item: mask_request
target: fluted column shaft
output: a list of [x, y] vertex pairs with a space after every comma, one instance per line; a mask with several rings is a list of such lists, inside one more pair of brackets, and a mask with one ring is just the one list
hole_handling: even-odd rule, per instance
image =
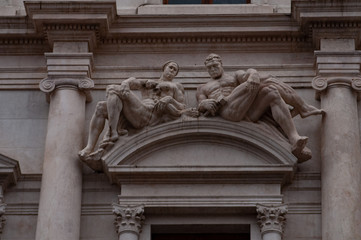
[[348, 240], [361, 239], [361, 210], [360, 206], [361, 198], [361, 164], [360, 141], [359, 126], [357, 104], [357, 94], [360, 90], [359, 64], [360, 58], [360, 54], [354, 49], [352, 40], [340, 39], [335, 40], [327, 40], [321, 41], [321, 51], [316, 52], [318, 68], [318, 75], [313, 82], [314, 87], [318, 92], [321, 102], [322, 108], [326, 111], [326, 115], [323, 119], [321, 153], [322, 168], [321, 173], [322, 195], [322, 240]]
[[81, 86], [92, 86], [92, 82], [88, 77], [88, 71], [84, 70], [87, 66], [79, 66], [79, 61], [85, 61], [81, 57], [85, 55], [81, 52], [77, 52], [73, 49], [83, 49], [87, 50], [86, 43], [70, 43], [60, 44], [54, 46], [54, 53], [48, 54], [47, 62], [48, 64], [48, 77], [40, 83], [41, 90], [47, 93], [50, 104], [44, 157], [42, 181], [40, 197], [38, 218], [36, 234], [36, 240], [80, 240], [80, 234], [81, 202], [82, 190], [82, 174], [81, 165], [77, 153], [83, 146], [83, 134], [85, 119], [85, 113], [86, 95]]

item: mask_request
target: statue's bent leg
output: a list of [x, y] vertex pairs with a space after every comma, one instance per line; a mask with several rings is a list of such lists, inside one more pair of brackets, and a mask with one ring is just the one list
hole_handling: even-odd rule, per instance
[[244, 119], [249, 109], [252, 105], [257, 95], [258, 91], [258, 85], [253, 87], [253, 89], [249, 89], [248, 83], [244, 82], [235, 88], [230, 95], [224, 98], [225, 102], [226, 102], [224, 106], [220, 109], [220, 114], [224, 119], [232, 121], [240, 121]]
[[304, 148], [307, 143], [308, 137], [300, 136], [297, 131], [286, 103], [285, 103], [276, 87], [270, 85], [261, 89], [252, 107], [249, 112], [249, 118], [254, 122], [258, 120], [270, 106], [272, 115], [275, 120], [280, 126], [287, 136], [291, 144], [292, 152], [301, 152]]
[[94, 113], [90, 122], [89, 129], [89, 133], [87, 145], [84, 149], [79, 152], [80, 157], [84, 157], [88, 155], [93, 151], [95, 146], [102, 131], [103, 131], [106, 119], [108, 117], [107, 110], [107, 103], [104, 101], [102, 101], [97, 103], [96, 109]]
[[295, 108], [291, 112], [292, 117], [296, 116], [298, 113], [303, 118], [305, 118], [309, 116], [314, 115], [325, 114], [324, 110], [315, 107], [306, 103], [296, 92], [292, 87], [276, 79], [269, 79], [271, 80], [266, 80], [265, 84], [266, 83], [268, 83], [277, 88], [277, 89], [286, 103], [290, 105]]
[[114, 88], [115, 86], [111, 85], [107, 87], [107, 107], [109, 126], [109, 140], [115, 142], [119, 137], [117, 129], [120, 114], [123, 108], [123, 103], [118, 94]]
[[131, 91], [127, 97], [123, 97], [122, 102], [123, 102], [123, 106], [122, 113], [123, 115], [132, 126], [136, 129], [140, 129], [144, 127], [149, 125], [151, 121], [155, 116], [156, 115], [153, 110], [154, 110], [154, 100], [150, 99], [145, 99], [141, 100]]

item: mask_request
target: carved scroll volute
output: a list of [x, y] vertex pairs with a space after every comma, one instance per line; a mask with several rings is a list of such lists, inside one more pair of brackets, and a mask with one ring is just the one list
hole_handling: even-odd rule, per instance
[[121, 206], [117, 204], [113, 204], [113, 212], [116, 216], [115, 222], [114, 222], [118, 235], [122, 234], [124, 232], [131, 232], [137, 234], [135, 235], [139, 235], [141, 231], [145, 218], [144, 213], [144, 207], [142, 206]]
[[286, 222], [286, 218], [285, 216], [288, 211], [287, 205], [271, 206], [267, 206], [258, 204], [256, 210], [258, 214], [257, 216], [258, 222], [262, 236], [265, 234], [275, 232], [279, 233], [281, 237], [283, 236], [285, 224]]
[[319, 100], [321, 92], [324, 92], [328, 87], [337, 85], [341, 85], [350, 87], [359, 94], [361, 93], [361, 76], [359, 77], [324, 77], [318, 76], [313, 79], [312, 83], [312, 87], [316, 90], [316, 99]]
[[40, 82], [39, 85], [40, 90], [47, 94], [47, 101], [50, 102], [50, 96], [49, 98], [50, 93], [54, 91], [56, 88], [65, 86], [77, 88], [85, 93], [87, 102], [91, 102], [91, 98], [90, 91], [94, 86], [94, 81], [91, 79], [87, 77], [75, 78], [65, 78], [47, 77]]

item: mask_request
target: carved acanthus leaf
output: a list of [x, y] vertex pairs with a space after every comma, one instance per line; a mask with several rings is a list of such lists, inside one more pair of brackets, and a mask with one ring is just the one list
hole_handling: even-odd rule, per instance
[[144, 207], [142, 206], [121, 206], [117, 204], [113, 204], [113, 212], [116, 216], [115, 222], [114, 222], [116, 229], [117, 233], [120, 234], [125, 231], [135, 232], [133, 233], [139, 234], [141, 231], [142, 226], [145, 219], [144, 212]]
[[277, 232], [283, 235], [285, 223], [286, 223], [286, 219], [285, 216], [288, 210], [288, 209], [287, 205], [271, 206], [269, 206], [258, 204], [256, 209], [258, 214], [257, 216], [258, 220], [258, 224], [259, 224], [262, 235], [268, 232]]

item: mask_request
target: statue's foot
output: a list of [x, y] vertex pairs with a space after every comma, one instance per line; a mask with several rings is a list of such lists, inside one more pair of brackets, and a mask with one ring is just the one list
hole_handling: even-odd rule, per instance
[[81, 158], [82, 162], [83, 162], [92, 169], [97, 172], [103, 172], [103, 166], [101, 158], [103, 155], [105, 151], [105, 150], [101, 148], [97, 150], [96, 151], [91, 153], [84, 158]]
[[306, 118], [312, 115], [324, 115], [326, 113], [323, 109], [319, 109], [313, 106], [309, 105], [308, 105], [306, 109], [301, 109], [299, 112], [299, 113], [302, 118]]
[[85, 148], [82, 150], [78, 152], [79, 157], [83, 159], [84, 158], [86, 158], [89, 154], [90, 156], [90, 154], [92, 150], [92, 149], [85, 147], [87, 148]]
[[108, 141], [112, 142], [116, 142], [118, 140], [119, 136], [118, 132], [116, 131], [112, 132], [111, 131], [111, 135], [108, 140]]
[[312, 154], [310, 149], [306, 147], [305, 147], [302, 151], [297, 154], [299, 155], [294, 155], [297, 157], [298, 161], [296, 162], [301, 163], [302, 163], [312, 158]]
[[296, 157], [301, 154], [303, 150], [304, 150], [308, 140], [308, 137], [302, 136], [300, 136], [295, 143], [292, 144], [292, 149], [291, 147], [292, 154], [296, 156]]
[[119, 131], [118, 129], [118, 134], [119, 136], [123, 136], [128, 134], [128, 130], [124, 129], [120, 129]]

